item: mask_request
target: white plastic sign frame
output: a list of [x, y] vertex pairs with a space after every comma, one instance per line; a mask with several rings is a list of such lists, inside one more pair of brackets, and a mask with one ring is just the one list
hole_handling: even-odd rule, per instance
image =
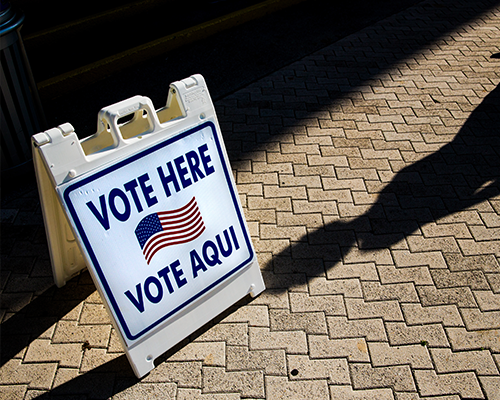
[[[166, 107], [156, 112], [148, 98], [138, 96], [105, 108], [99, 113], [97, 134], [80, 142], [69, 124], [33, 136], [34, 158], [56, 285], [61, 286], [75, 273], [87, 266], [108, 311], [136, 375], [140, 378], [154, 368], [154, 360], [170, 348], [249, 293], [254, 297], [265, 289], [239, 199], [212, 102], [202, 76], [195, 75], [182, 81], [172, 83]], [[132, 120], [120, 125], [120, 119], [132, 114]]]

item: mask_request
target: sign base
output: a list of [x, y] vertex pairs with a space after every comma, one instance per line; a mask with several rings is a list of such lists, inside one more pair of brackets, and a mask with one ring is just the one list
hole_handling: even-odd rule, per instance
[[212, 292], [195, 304], [189, 311], [170, 322], [168, 326], [161, 328], [168, 331], [168, 334], [160, 335], [154, 340], [147, 340], [136, 345], [128, 349], [127, 356], [132, 366], [137, 377], [142, 377], [154, 369], [154, 360], [163, 354], [166, 350], [171, 348], [175, 345], [226, 310], [229, 306], [239, 301], [249, 293], [253, 298], [265, 290], [265, 286], [257, 262], [230, 281], [224, 284], [219, 290]]

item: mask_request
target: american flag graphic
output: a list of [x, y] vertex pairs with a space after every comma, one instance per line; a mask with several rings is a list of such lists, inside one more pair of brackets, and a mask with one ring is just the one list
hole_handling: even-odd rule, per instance
[[135, 233], [144, 255], [148, 265], [157, 252], [165, 247], [189, 242], [197, 238], [204, 232], [205, 228], [195, 197], [193, 197], [187, 204], [180, 208], [173, 210], [154, 213], [150, 214], [142, 219], [135, 229]]

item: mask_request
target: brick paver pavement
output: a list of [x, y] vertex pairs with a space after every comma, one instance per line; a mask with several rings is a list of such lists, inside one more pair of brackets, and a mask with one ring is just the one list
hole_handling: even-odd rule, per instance
[[32, 187], [2, 201], [2, 222], [7, 233], [2, 239], [2, 363], [0, 369], [0, 398], [5, 399], [61, 398], [82, 399], [388, 399], [500, 399], [500, 87], [500, 9], [496, 1], [428, 0], [335, 43], [221, 100], [216, 105], [245, 212], [268, 289], [254, 300], [246, 299], [159, 359], [157, 368], [140, 381], [133, 374], [87, 272], [57, 290], [53, 285], [36, 190]]

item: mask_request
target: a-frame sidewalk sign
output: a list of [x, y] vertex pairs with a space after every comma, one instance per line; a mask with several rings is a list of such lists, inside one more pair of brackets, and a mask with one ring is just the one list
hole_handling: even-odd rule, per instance
[[256, 297], [265, 287], [237, 192], [214, 107], [202, 75], [193, 76], [171, 84], [166, 106], [156, 111], [148, 97], [136, 96], [102, 109], [98, 115], [98, 126], [96, 134], [80, 140], [69, 123], [32, 136], [33, 155], [55, 282], [59, 287], [78, 272], [87, 267], [100, 294], [136, 375], [140, 378], [153, 369], [155, 359], [236, 302], [248, 294]]

